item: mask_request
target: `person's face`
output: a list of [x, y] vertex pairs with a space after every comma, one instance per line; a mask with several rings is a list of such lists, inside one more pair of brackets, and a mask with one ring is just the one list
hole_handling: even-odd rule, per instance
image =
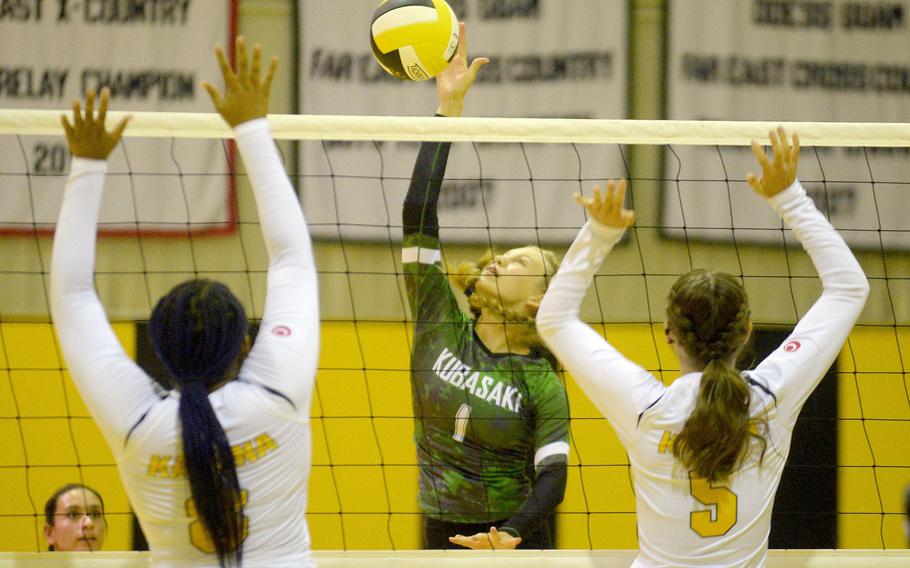
[[63, 494], [58, 498], [55, 512], [54, 525], [45, 525], [45, 534], [49, 544], [54, 547], [55, 551], [85, 551], [98, 550], [102, 548], [106, 530], [106, 525], [101, 502], [93, 492], [82, 488], [75, 488]]
[[483, 268], [481, 275], [475, 286], [475, 291], [492, 298], [499, 297], [502, 307], [511, 309], [526, 308], [529, 302], [539, 301], [546, 288], [544, 258], [540, 250], [535, 247], [523, 247], [510, 250], [494, 257], [493, 261]]

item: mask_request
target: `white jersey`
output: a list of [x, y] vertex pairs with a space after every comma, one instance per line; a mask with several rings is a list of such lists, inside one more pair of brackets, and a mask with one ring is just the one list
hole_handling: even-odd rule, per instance
[[692, 478], [672, 454], [672, 441], [693, 409], [699, 391], [701, 372], [684, 375], [667, 387], [646, 370], [629, 360], [579, 319], [579, 307], [596, 271], [623, 231], [591, 221], [581, 230], [551, 283], [536, 320], [542, 338], [614, 428], [629, 455], [636, 498], [640, 552], [634, 566], [765, 566], [773, 501], [789, 451], [792, 432], [801, 407], [835, 359], [861, 311], [869, 288], [862, 270], [841, 237], [815, 207], [798, 182], [769, 200], [809, 253], [822, 281], [823, 294], [799, 322], [787, 340], [754, 370], [742, 373], [751, 389], [751, 415], [765, 414], [769, 426], [767, 451], [759, 464], [760, 449], [754, 440], [749, 458], [727, 482], [711, 484], [701, 478]]
[[[253, 186], [269, 258], [266, 300], [259, 334], [237, 377], [208, 396], [232, 447], [243, 497], [247, 532], [243, 547], [244, 567], [313, 567], [306, 519], [308, 475], [311, 462], [310, 405], [318, 354], [319, 323], [316, 273], [309, 235], [296, 197], [283, 169], [266, 120], [258, 119], [235, 127], [237, 142]], [[150, 546], [153, 567], [218, 567], [218, 559], [195, 513], [183, 461], [178, 412], [179, 392], [162, 393], [148, 376], [124, 352], [111, 329], [93, 286], [96, 223], [106, 169], [105, 161], [74, 158], [55, 238], [51, 274], [52, 315], [68, 368], [84, 400], [114, 453], [126, 490]]]

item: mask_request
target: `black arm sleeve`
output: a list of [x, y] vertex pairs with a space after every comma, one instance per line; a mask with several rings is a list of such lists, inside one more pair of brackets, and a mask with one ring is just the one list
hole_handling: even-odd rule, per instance
[[514, 536], [519, 537], [533, 533], [542, 523], [545, 519], [563, 500], [567, 481], [567, 463], [564, 458], [540, 467], [530, 492], [522, 505], [499, 529]]
[[444, 176], [451, 142], [425, 142], [421, 144], [403, 207], [402, 220], [404, 237], [418, 232], [439, 239], [439, 229], [437, 211], [437, 205]]

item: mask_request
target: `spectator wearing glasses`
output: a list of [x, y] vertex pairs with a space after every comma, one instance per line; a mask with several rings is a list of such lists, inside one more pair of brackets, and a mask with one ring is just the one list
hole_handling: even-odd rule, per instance
[[97, 491], [83, 484], [72, 483], [62, 486], [49, 498], [45, 505], [45, 522], [44, 533], [51, 551], [94, 551], [102, 549], [107, 527], [102, 496]]

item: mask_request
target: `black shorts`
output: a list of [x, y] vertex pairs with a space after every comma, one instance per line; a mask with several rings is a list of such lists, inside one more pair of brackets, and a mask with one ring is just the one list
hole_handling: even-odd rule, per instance
[[[465, 549], [465, 547], [449, 542], [449, 537], [457, 535], [470, 536], [483, 532], [489, 532], [490, 527], [500, 527], [507, 519], [482, 523], [450, 523], [424, 515], [424, 549]], [[554, 540], [550, 521], [544, 523], [539, 529], [528, 535], [522, 535], [522, 542], [518, 545], [518, 549], [552, 549]]]

